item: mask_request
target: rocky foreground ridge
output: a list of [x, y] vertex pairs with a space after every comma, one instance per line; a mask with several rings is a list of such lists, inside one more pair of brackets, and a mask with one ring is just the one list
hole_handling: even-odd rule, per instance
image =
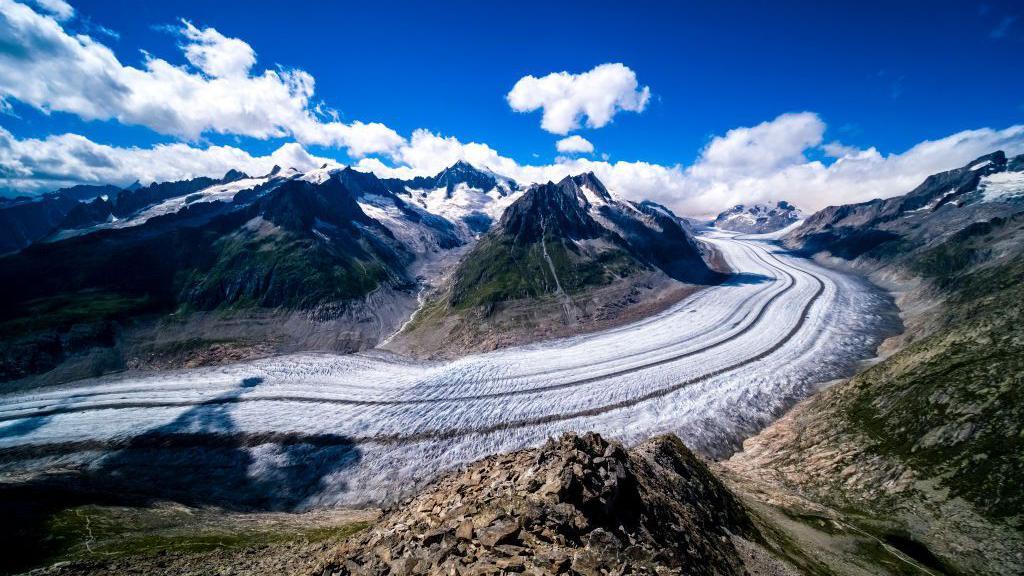
[[580, 436], [569, 433], [538, 448], [493, 456], [435, 482], [431, 487], [393, 509], [369, 530], [339, 546], [315, 571], [314, 575], [383, 574], [492, 574], [505, 573], [566, 574], [700, 574], [789, 573], [789, 568], [763, 548], [765, 541], [740, 502], [712, 475], [708, 468], [673, 435], [656, 437], [628, 450], [593, 433]]

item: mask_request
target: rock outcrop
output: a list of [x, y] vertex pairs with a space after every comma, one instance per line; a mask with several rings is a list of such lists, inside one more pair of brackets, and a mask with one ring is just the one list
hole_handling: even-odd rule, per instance
[[745, 556], [763, 540], [742, 505], [674, 435], [656, 437], [632, 449], [590, 433], [582, 436], [568, 434], [539, 448], [493, 456], [438, 481], [417, 496], [397, 506], [366, 533], [341, 545], [314, 573], [318, 575], [355, 574], [491, 574], [521, 572], [537, 574], [745, 574]]

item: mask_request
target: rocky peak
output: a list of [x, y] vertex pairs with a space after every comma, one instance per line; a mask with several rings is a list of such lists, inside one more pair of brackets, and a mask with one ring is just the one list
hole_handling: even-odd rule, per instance
[[332, 177], [319, 184], [301, 180], [291, 180], [278, 187], [259, 202], [256, 209], [262, 217], [284, 228], [294, 230], [312, 230], [316, 222], [320, 221], [342, 229], [350, 229], [355, 222], [371, 226], [380, 226], [377, 222], [368, 217], [357, 204], [354, 192], [345, 185], [340, 177]]
[[391, 192], [379, 178], [371, 172], [364, 172], [358, 171], [350, 167], [347, 167], [341, 170], [332, 174], [333, 177], [339, 180], [357, 197], [368, 195], [387, 196], [391, 196]]
[[221, 180], [222, 183], [228, 183], [240, 180], [249, 178], [249, 176], [243, 172], [235, 169], [230, 169], [224, 176]]
[[450, 194], [458, 184], [463, 184], [471, 188], [487, 191], [497, 188], [503, 195], [519, 188], [512, 180], [497, 175], [487, 170], [481, 170], [461, 159], [454, 164], [440, 172], [431, 179], [430, 188], [446, 188]]
[[493, 456], [439, 480], [417, 496], [395, 507], [365, 534], [346, 543], [319, 567], [315, 574], [462, 573], [468, 568], [475, 573], [525, 572], [543, 574], [572, 573], [675, 573], [744, 574], [743, 562], [736, 548], [738, 539], [755, 542], [763, 541], [740, 503], [675, 435], [656, 437], [630, 450], [591, 432], [583, 435], [567, 434], [538, 448]]
[[962, 167], [929, 176], [916, 188], [897, 201], [888, 201], [880, 211], [880, 218], [895, 218], [909, 213], [921, 211], [933, 212], [948, 204], [966, 204], [984, 200], [978, 186], [989, 176], [1013, 170], [1013, 161], [1009, 161], [1003, 151], [998, 150], [977, 158]]
[[499, 223], [502, 233], [515, 236], [516, 243], [523, 244], [534, 242], [545, 236], [556, 238], [576, 239], [595, 238], [600, 236], [606, 231], [588, 213], [585, 200], [576, 183], [571, 177], [567, 177], [557, 184], [551, 182], [530, 187], [523, 195], [507, 208]]
[[605, 186], [597, 177], [593, 172], [588, 172], [576, 176], [572, 178], [575, 184], [581, 189], [585, 188], [593, 192], [602, 202], [613, 202], [613, 199]]

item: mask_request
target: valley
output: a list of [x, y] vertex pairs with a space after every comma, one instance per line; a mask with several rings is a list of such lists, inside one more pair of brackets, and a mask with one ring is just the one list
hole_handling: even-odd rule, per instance
[[[16, 311], [23, 287], [8, 285], [10, 325], [25, 335], [12, 349], [42, 350], [37, 331], [55, 325], [69, 337], [104, 322], [149, 334], [134, 341], [176, 352], [130, 356], [127, 363], [78, 380], [64, 366], [6, 385], [0, 400], [0, 466], [5, 512], [20, 520], [6, 536], [26, 545], [24, 567], [48, 558], [80, 561], [74, 570], [172, 573], [211, 563], [247, 571], [316, 571], [342, 558], [383, 569], [366, 548], [386, 526], [394, 536], [411, 521], [427, 533], [389, 538], [390, 555], [439, 554], [432, 527], [452, 520], [403, 516], [403, 502], [425, 497], [456, 510], [486, 506], [441, 488], [463, 474], [457, 493], [478, 488], [461, 470], [521, 457], [560, 438], [557, 499], [577, 498], [578, 483], [609, 472], [600, 463], [616, 446], [647, 447], [622, 463], [642, 471], [651, 454], [709, 462], [700, 490], [727, 491], [736, 534], [725, 548], [704, 542], [720, 566], [817, 573], [999, 573], [1016, 570], [1018, 491], [1009, 483], [1020, 463], [1015, 451], [998, 448], [1017, 437], [1019, 345], [1014, 335], [1019, 296], [1021, 224], [1014, 181], [1022, 162], [997, 151], [956, 170], [935, 174], [905, 196], [824, 210], [803, 221], [792, 205], [732, 209], [714, 226], [682, 220], [658, 204], [617, 199], [591, 172], [526, 188], [461, 162], [429, 179], [398, 181], [350, 170], [274, 171], [255, 189], [220, 195], [226, 184], [213, 183], [209, 205], [81, 234], [60, 235], [7, 258], [7, 274], [34, 274], [48, 297], [27, 301], [40, 315], [28, 318]], [[174, 279], [161, 304], [147, 300], [153, 277], [116, 274], [105, 257], [159, 252], [170, 246], [178, 255], [157, 277]], [[501, 465], [489, 472], [525, 519], [532, 513], [519, 484], [534, 485], [530, 470], [518, 478]], [[472, 546], [459, 552], [463, 564], [504, 566], [525, 559]], [[616, 555], [614, 541], [578, 540], [574, 565]], [[181, 548], [165, 562], [133, 549], [153, 538]], [[44, 277], [53, 265], [74, 273], [77, 293]], [[95, 259], [50, 263], [51, 255], [76, 253], [88, 245], [102, 251]], [[473, 518], [487, 534], [509, 523], [488, 511]], [[558, 554], [535, 541], [523, 541], [525, 557]], [[637, 475], [656, 486], [673, 474], [669, 469]], [[571, 529], [556, 523], [536, 530], [575, 538]], [[121, 532], [128, 523], [147, 527], [136, 540]], [[214, 240], [199, 256], [189, 251], [201, 237]], [[603, 522], [584, 506], [582, 522]], [[105, 310], [126, 306], [130, 312], [110, 318]], [[582, 459], [570, 446], [597, 451]], [[227, 541], [210, 548], [207, 533]], [[98, 561], [93, 545], [112, 555]]]
[[[721, 284], [700, 291], [659, 314], [620, 328], [441, 362], [420, 362], [374, 350], [354, 355], [297, 354], [213, 368], [169, 371], [150, 376], [112, 376], [34, 392], [5, 395], [0, 410], [0, 447], [6, 475], [78, 470], [68, 480], [161, 498], [185, 498], [196, 503], [293, 510], [395, 500], [443, 472], [491, 453], [529, 446], [567, 430], [595, 430], [628, 443], [671, 430], [704, 455], [724, 456], [822, 383], [851, 374], [894, 327], [890, 301], [863, 282], [788, 255], [769, 243], [713, 232], [704, 237], [738, 273]], [[209, 490], [187, 490], [201, 476]]]

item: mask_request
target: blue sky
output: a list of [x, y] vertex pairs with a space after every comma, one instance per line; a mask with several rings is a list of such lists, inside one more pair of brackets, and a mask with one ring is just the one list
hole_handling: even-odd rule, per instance
[[[541, 112], [514, 112], [505, 97], [520, 78], [565, 71], [579, 75], [603, 63], [622, 63], [651, 94], [640, 112], [620, 111], [605, 126], [571, 131], [593, 143], [596, 152], [581, 159], [651, 163], [686, 171], [701, 163], [708, 144], [737, 128], [754, 127], [788, 113], [811, 112], [822, 125], [819, 141], [799, 150], [805, 162], [835, 160], [821, 145], [835, 141], [852, 150], [875, 150], [883, 159], [905, 153], [922, 141], [943, 139], [966, 130], [1002, 130], [1024, 123], [1024, 6], [1017, 2], [775, 2], [629, 3], [335, 2], [158, 2], [108, 0], [72, 2], [74, 16], [55, 19], [68, 34], [83, 33], [111, 49], [122, 66], [144, 68], [147, 55], [180, 67], [189, 65], [182, 51], [181, 19], [248, 44], [257, 55], [252, 74], [271, 68], [300, 69], [316, 79], [311, 105], [320, 102], [337, 112], [339, 122], [379, 122], [406, 139], [418, 128], [465, 143], [480, 142], [520, 165], [549, 165], [560, 160], [554, 143], [564, 136], [540, 129]], [[0, 125], [19, 141], [73, 133], [98, 144], [120, 148], [175, 143], [201, 148], [211, 145], [235, 146], [254, 156], [270, 154], [295, 136], [257, 137], [208, 130], [196, 137], [165, 133], [121, 119], [91, 120], [83, 113], [51, 111], [8, 93], [8, 113], [0, 117]], [[344, 146], [301, 142], [309, 153], [347, 163], [362, 159]], [[780, 194], [763, 183], [750, 193], [761, 200]], [[691, 182], [676, 195], [700, 195], [700, 183]], [[1016, 133], [993, 140], [1016, 145]], [[385, 154], [380, 161], [391, 166], [404, 163]], [[941, 161], [960, 161], [966, 149]], [[901, 183], [920, 174], [901, 175]], [[781, 163], [800, 162], [788, 155]], [[732, 190], [728, 202], [743, 193]]]

